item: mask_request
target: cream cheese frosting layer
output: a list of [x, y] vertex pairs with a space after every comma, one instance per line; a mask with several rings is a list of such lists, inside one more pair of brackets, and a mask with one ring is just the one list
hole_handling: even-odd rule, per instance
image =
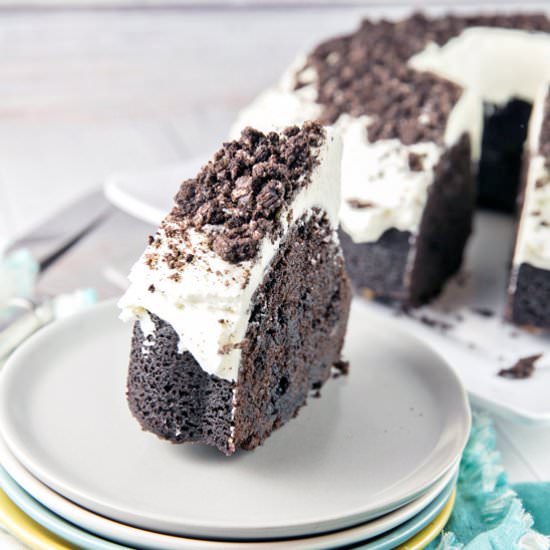
[[550, 91], [550, 87], [546, 84], [541, 87], [532, 112], [530, 123], [528, 140], [525, 154], [528, 159], [528, 163], [524, 194], [523, 206], [519, 223], [513, 260], [514, 265], [518, 266], [524, 262], [538, 268], [550, 270], [550, 172], [548, 168], [549, 159], [540, 154], [540, 141], [542, 128], [545, 117], [549, 117], [550, 113], [546, 112], [548, 104], [547, 97]]
[[[189, 351], [204, 371], [228, 380], [237, 380], [241, 352], [239, 345], [245, 336], [254, 293], [263, 281], [266, 272], [288, 230], [297, 220], [319, 208], [325, 211], [336, 234], [340, 193], [341, 140], [335, 131], [327, 129], [325, 142], [318, 148], [318, 162], [313, 170], [309, 183], [299, 191], [290, 205], [284, 208], [280, 215], [282, 234], [276, 238], [268, 236], [263, 238], [258, 254], [254, 259], [235, 263], [226, 262], [207, 245], [208, 235], [192, 228], [187, 231], [187, 244], [171, 238], [170, 224], [165, 222], [159, 230], [156, 240], [161, 245], [150, 245], [132, 269], [129, 277], [131, 285], [118, 304], [122, 309], [121, 318], [126, 321], [136, 319], [150, 332], [149, 311], [172, 326], [179, 337], [179, 352]], [[162, 261], [154, 269], [150, 269], [147, 263], [152, 254], [160, 256], [173, 250], [173, 246], [185, 248], [180, 252], [193, 255], [193, 260], [174, 278], [174, 272]]]

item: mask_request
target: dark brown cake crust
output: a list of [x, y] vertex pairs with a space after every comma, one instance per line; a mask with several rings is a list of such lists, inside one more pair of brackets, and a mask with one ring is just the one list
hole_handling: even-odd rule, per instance
[[329, 377], [332, 366], [339, 362], [345, 335], [351, 297], [351, 291], [345, 271], [343, 258], [334, 240], [328, 220], [318, 211], [308, 223], [298, 223], [289, 238], [289, 246], [282, 249], [274, 260], [269, 273], [256, 294], [243, 349], [243, 356], [236, 394], [237, 408], [235, 416], [235, 445], [249, 450], [262, 443], [273, 430], [281, 426], [297, 414], [300, 407], [305, 404], [309, 390], [318, 390]]
[[472, 230], [472, 221], [476, 197], [475, 183], [471, 173], [470, 156], [470, 141], [468, 135], [463, 135], [456, 145], [447, 150], [435, 168], [434, 181], [429, 190], [428, 197], [420, 225], [420, 229], [415, 245], [415, 253], [409, 280], [410, 290], [409, 304], [415, 306], [425, 303], [440, 293], [447, 279], [458, 271], [462, 263], [464, 248]]
[[348, 272], [355, 288], [368, 296], [400, 302], [405, 305], [416, 306], [423, 304], [440, 292], [446, 280], [458, 270], [462, 261], [463, 250], [471, 229], [471, 223], [475, 202], [475, 189], [470, 166], [470, 145], [468, 136], [463, 135], [456, 145], [445, 152], [435, 169], [434, 181], [429, 190], [428, 198], [420, 226], [419, 234], [416, 240], [410, 232], [393, 229], [387, 230], [376, 242], [356, 244], [341, 230], [340, 235]]
[[271, 432], [291, 419], [306, 402], [309, 390], [318, 390], [329, 376], [332, 366], [339, 362], [349, 313], [351, 293], [339, 246], [333, 239], [333, 231], [325, 215], [318, 211], [306, 222], [302, 218], [292, 228], [273, 261], [261, 285], [255, 293], [247, 332], [242, 345], [242, 359], [237, 382], [230, 382], [204, 372], [189, 353], [177, 354], [177, 338], [172, 328], [155, 317], [154, 346], [144, 346], [144, 338], [137, 322], [134, 331], [128, 379], [127, 394], [130, 409], [143, 428], [175, 443], [191, 441], [213, 445], [226, 454], [231, 454], [238, 448], [252, 449], [263, 442]]

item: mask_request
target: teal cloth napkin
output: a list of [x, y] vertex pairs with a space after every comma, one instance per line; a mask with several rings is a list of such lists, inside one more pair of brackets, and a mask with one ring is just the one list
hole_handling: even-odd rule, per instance
[[509, 484], [497, 447], [495, 428], [490, 417], [482, 413], [474, 413], [472, 431], [461, 461], [457, 486], [457, 497], [454, 510], [443, 534], [427, 548], [434, 550], [550, 550], [550, 483], [526, 483], [513, 486]]

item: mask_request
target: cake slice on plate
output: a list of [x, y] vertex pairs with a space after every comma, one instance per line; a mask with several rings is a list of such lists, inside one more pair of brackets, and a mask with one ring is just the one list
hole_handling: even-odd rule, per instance
[[550, 87], [545, 84], [535, 103], [529, 127], [529, 137], [524, 156], [524, 175], [523, 188], [520, 199], [520, 212], [510, 280], [508, 317], [514, 323], [529, 329], [550, 329]]
[[330, 375], [332, 367], [343, 368], [340, 356], [348, 317], [351, 293], [337, 236], [340, 178], [341, 143], [336, 134], [316, 123], [307, 123], [277, 132], [262, 133], [251, 128], [244, 129], [239, 139], [225, 144], [195, 178], [185, 181], [175, 197], [175, 205], [130, 273], [131, 286], [120, 301], [123, 320], [135, 319], [127, 387], [128, 406], [143, 428], [173, 442], [199, 442], [212, 445], [229, 455], [239, 448], [252, 449], [263, 442], [271, 432], [295, 416], [312, 390], [317, 391]]

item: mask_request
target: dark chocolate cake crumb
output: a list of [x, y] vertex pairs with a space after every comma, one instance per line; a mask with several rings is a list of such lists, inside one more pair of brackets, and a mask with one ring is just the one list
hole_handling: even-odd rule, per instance
[[[316, 148], [320, 146], [325, 138], [325, 131], [319, 123], [307, 122], [302, 127], [292, 126], [279, 133], [271, 132], [265, 134], [249, 127], [244, 129], [239, 140], [226, 143], [216, 154], [213, 160], [203, 167], [197, 177], [183, 182], [175, 198], [176, 204], [169, 217], [169, 221], [177, 222], [183, 234], [190, 227], [207, 232], [210, 237], [210, 247], [225, 261], [236, 263], [253, 259], [257, 254], [260, 242], [266, 235], [275, 236], [280, 229], [279, 213], [284, 205], [289, 204], [300, 189], [309, 185], [312, 172], [318, 162]], [[180, 261], [179, 257], [166, 260], [176, 263]]]
[[415, 317], [423, 324], [432, 328], [436, 328], [445, 331], [452, 329], [454, 327], [450, 323], [433, 318], [426, 315], [420, 315], [419, 317]]
[[158, 262], [159, 257], [158, 254], [146, 254], [145, 257], [145, 264], [151, 269], [156, 269]]
[[152, 293], [154, 293], [156, 289], [154, 285], [155, 284], [151, 284], [148, 288], [148, 291]]
[[347, 202], [352, 208], [359, 209], [371, 208], [375, 206], [371, 201], [367, 201], [355, 198], [350, 198], [352, 199], [347, 199]]
[[408, 157], [408, 164], [411, 171], [423, 171], [423, 160], [426, 156], [423, 154], [418, 154], [413, 152], [409, 152]]
[[333, 123], [344, 113], [357, 117], [368, 114], [369, 120], [367, 131], [369, 141], [398, 138], [407, 145], [424, 141], [443, 143], [447, 117], [463, 92], [458, 85], [428, 72], [417, 71], [408, 66], [409, 59], [421, 51], [432, 41], [441, 46], [470, 26], [496, 27], [550, 32], [550, 20], [543, 14], [531, 14], [428, 17], [422, 14], [415, 14], [403, 20], [394, 22], [386, 20], [378, 21], [364, 20], [356, 32], [330, 39], [317, 46], [309, 56], [305, 68], [296, 75], [296, 90], [312, 82], [307, 69], [314, 68], [316, 75], [317, 101], [323, 108], [320, 120], [326, 123]]
[[542, 353], [519, 359], [512, 367], [503, 369], [498, 372], [498, 376], [511, 379], [525, 379], [531, 377], [535, 369], [535, 364], [543, 355]]
[[333, 366], [336, 371], [339, 375], [348, 375], [350, 366], [349, 362], [341, 360], [336, 362]]
[[496, 314], [492, 310], [488, 308], [478, 307], [472, 307], [471, 310], [481, 316], [489, 318], [490, 317], [492, 317]]

